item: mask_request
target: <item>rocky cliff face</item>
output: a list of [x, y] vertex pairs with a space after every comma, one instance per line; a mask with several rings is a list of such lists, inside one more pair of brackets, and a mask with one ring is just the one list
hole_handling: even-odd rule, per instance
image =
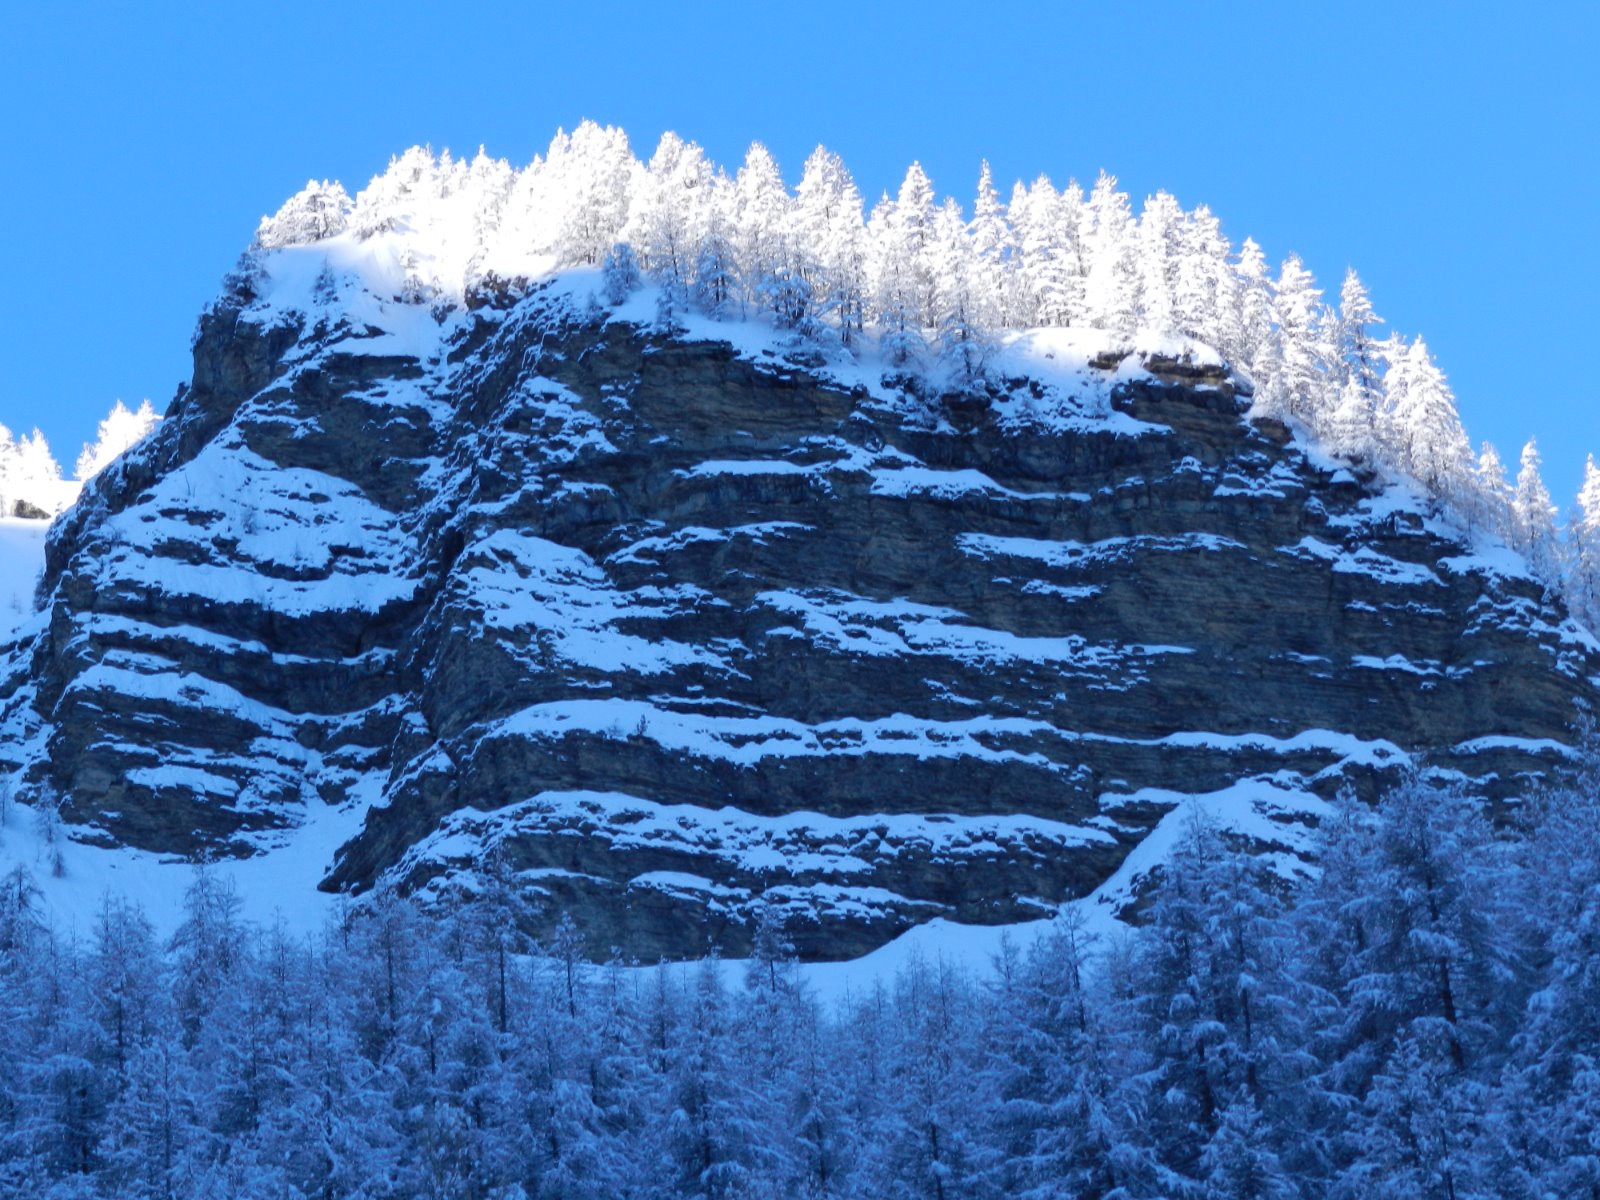
[[1027, 919], [1130, 873], [1149, 831], [1195, 797], [1258, 842], [1292, 851], [1328, 796], [1347, 783], [1366, 793], [1410, 762], [1457, 774], [1492, 801], [1514, 796], [1563, 752], [1575, 700], [1591, 694], [1596, 650], [1506, 553], [1475, 547], [1413, 500], [1304, 450], [1282, 426], [1250, 422], [1239, 384], [1219, 364], [1160, 347], [1119, 358], [1059, 332], [1021, 339], [1004, 360], [1011, 377], [983, 397], [919, 396], [860, 370], [821, 369], [705, 338], [722, 327], [669, 338], [586, 306], [560, 283], [446, 312], [351, 295], [292, 313], [236, 297], [205, 316], [195, 344], [195, 376], [154, 438], [103, 476], [51, 533], [41, 614], [0, 657], [1, 764], [20, 769], [33, 796], [54, 789], [77, 839], [180, 856], [270, 854], [327, 805], [349, 811], [357, 830], [327, 865], [325, 888], [363, 890], [388, 880], [431, 896], [477, 888], [491, 869], [537, 899], [541, 924], [576, 908], [594, 944], [649, 957], [745, 947], [758, 902], [781, 903], [804, 955], [848, 957], [934, 916], [989, 923]]

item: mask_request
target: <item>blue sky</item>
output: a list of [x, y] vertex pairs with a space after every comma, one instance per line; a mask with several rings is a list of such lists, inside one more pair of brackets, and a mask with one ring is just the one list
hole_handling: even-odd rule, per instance
[[256, 221], [311, 176], [341, 178], [353, 191], [413, 142], [529, 160], [559, 127], [586, 117], [625, 126], [640, 152], [671, 127], [733, 164], [752, 138], [767, 142], [792, 180], [817, 141], [840, 151], [870, 196], [895, 184], [910, 159], [921, 159], [940, 188], [967, 200], [984, 156], [1000, 178], [1116, 174], [1136, 199], [1160, 187], [1218, 212], [1230, 237], [1256, 236], [1273, 260], [1298, 251], [1331, 291], [1354, 264], [1393, 328], [1424, 333], [1458, 392], [1470, 436], [1495, 440], [1507, 457], [1537, 434], [1558, 500], [1571, 498], [1587, 451], [1600, 449], [1594, 285], [1600, 270], [1598, 4], [1480, 5], [1109, 3], [949, 4], [588, 3], [167, 5], [13, 6], [0, 47], [0, 109], [11, 165], [0, 188], [0, 423], [43, 429], [68, 463], [115, 396], [166, 403], [187, 371], [193, 320], [252, 233]]

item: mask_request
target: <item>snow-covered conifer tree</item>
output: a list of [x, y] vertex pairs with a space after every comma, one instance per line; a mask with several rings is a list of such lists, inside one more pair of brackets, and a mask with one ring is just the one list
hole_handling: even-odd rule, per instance
[[1353, 380], [1372, 395], [1377, 393], [1379, 378], [1378, 360], [1379, 349], [1371, 334], [1371, 327], [1384, 323], [1373, 309], [1365, 287], [1354, 270], [1349, 269], [1342, 285], [1336, 330], [1337, 354], [1345, 378]]
[[793, 206], [796, 249], [811, 284], [815, 309], [836, 325], [842, 345], [853, 349], [860, 341], [865, 328], [869, 286], [867, 242], [861, 195], [839, 156], [820, 146], [807, 159]]
[[1301, 1194], [1271, 1145], [1269, 1126], [1251, 1097], [1246, 1096], [1228, 1105], [1200, 1160], [1200, 1172], [1206, 1200], [1291, 1200]]
[[29, 436], [12, 437], [4, 426], [0, 426], [0, 516], [53, 516], [63, 501], [61, 471], [42, 433], [35, 428]]
[[1259, 385], [1270, 373], [1264, 368], [1263, 353], [1275, 341], [1274, 330], [1277, 320], [1270, 280], [1263, 251], [1253, 239], [1246, 238], [1239, 250], [1236, 271], [1239, 282], [1236, 311], [1228, 327], [1223, 351], [1250, 374]]
[[1377, 397], [1365, 388], [1354, 378], [1347, 378], [1339, 386], [1331, 408], [1319, 421], [1320, 430], [1329, 449], [1356, 462], [1367, 463], [1374, 459], [1377, 445]]
[[937, 341], [940, 362], [952, 386], [966, 391], [978, 385], [993, 348], [985, 297], [987, 285], [973, 239], [968, 238], [961, 211], [955, 201], [948, 198], [935, 219], [932, 252], [934, 271], [940, 287]]
[[1522, 450], [1512, 503], [1512, 521], [1515, 547], [1526, 557], [1533, 568], [1543, 579], [1552, 580], [1559, 577], [1561, 552], [1556, 526], [1557, 510], [1542, 477], [1542, 465], [1535, 439], [1530, 439]]
[[995, 187], [989, 164], [986, 159], [981, 166], [970, 229], [975, 273], [973, 289], [978, 315], [984, 324], [996, 329], [1003, 327], [1008, 319], [1017, 261], [1015, 238], [1003, 204]]
[[620, 236], [628, 218], [629, 191], [636, 165], [626, 134], [620, 129], [584, 120], [565, 143], [560, 158], [553, 142], [548, 162], [558, 171], [561, 182], [560, 210], [555, 222], [554, 251], [559, 264], [593, 265], [600, 262]]
[[1515, 541], [1512, 517], [1512, 491], [1504, 464], [1496, 448], [1488, 442], [1483, 442], [1478, 459], [1475, 484], [1472, 490], [1473, 502], [1468, 518], [1471, 523], [1510, 544]]
[[[1015, 185], [1008, 210], [1016, 241], [1016, 279], [1010, 304], [1010, 319], [1021, 326], [1070, 324], [1077, 317], [1081, 304], [1082, 274], [1078, 261], [1077, 225], [1069, 229], [1063, 213], [1064, 202], [1047, 177], [1040, 175], [1031, 186]], [[1076, 197], [1081, 211], [1081, 193]]]
[[731, 213], [736, 262], [746, 301], [783, 319], [792, 316], [792, 293], [786, 285], [792, 272], [791, 251], [791, 201], [774, 158], [761, 143], [753, 143], [734, 180]]
[[922, 331], [918, 273], [915, 259], [919, 254], [909, 242], [901, 225], [895, 201], [885, 195], [874, 208], [867, 227], [873, 289], [872, 310], [879, 332], [879, 349], [889, 364], [896, 367], [912, 365], [918, 360], [925, 346]]
[[376, 177], [355, 198], [348, 224], [358, 238], [366, 239], [394, 229], [409, 220], [419, 219], [437, 197], [439, 188], [438, 162], [429, 148], [414, 146], [392, 160], [384, 173]]
[[1136, 237], [1139, 279], [1140, 323], [1146, 328], [1162, 331], [1178, 328], [1177, 297], [1185, 217], [1180, 205], [1168, 192], [1160, 191], [1147, 199], [1139, 219]]
[[263, 249], [312, 243], [341, 234], [348, 224], [353, 204], [343, 186], [336, 182], [311, 180], [272, 216], [262, 218], [255, 239], [256, 245]]
[[640, 286], [642, 280], [636, 255], [631, 245], [617, 242], [608, 253], [602, 266], [602, 292], [608, 304], [620, 305]]
[[468, 168], [467, 189], [471, 195], [473, 236], [475, 250], [466, 275], [466, 283], [477, 282], [486, 272], [485, 264], [489, 262], [497, 243], [506, 209], [516, 183], [516, 175], [507, 160], [491, 157], [482, 146]]
[[1591, 628], [1600, 628], [1600, 470], [1591, 454], [1587, 459], [1568, 535], [1569, 557], [1567, 573], [1569, 606], [1574, 614]]
[[669, 132], [664, 134], [646, 169], [635, 178], [625, 239], [635, 248], [641, 268], [660, 284], [665, 302], [680, 313], [687, 302], [696, 257], [709, 212], [711, 171], [700, 147]]
[[1191, 213], [1181, 229], [1174, 301], [1174, 319], [1178, 330], [1212, 345], [1225, 354], [1230, 352], [1226, 344], [1238, 305], [1238, 281], [1228, 260], [1231, 248], [1216, 216], [1202, 204]]
[[20, 449], [10, 430], [0, 424], [0, 517], [14, 516], [17, 501], [20, 497], [19, 477]]
[[1323, 340], [1320, 301], [1321, 294], [1311, 274], [1296, 255], [1290, 255], [1282, 265], [1275, 290], [1276, 312], [1278, 320], [1277, 339], [1280, 358], [1281, 388], [1286, 397], [1290, 414], [1317, 428], [1319, 415], [1325, 410], [1324, 396], [1326, 381], [1322, 366], [1328, 357]]
[[697, 253], [694, 269], [694, 298], [698, 306], [714, 319], [723, 320], [734, 316], [739, 306], [740, 276], [734, 244], [730, 234], [732, 186], [725, 175], [719, 175], [713, 181], [705, 228]]
[[1421, 337], [1415, 339], [1385, 377], [1387, 424], [1399, 465], [1434, 495], [1452, 503], [1468, 500], [1472, 492], [1476, 466], [1448, 384], [1429, 353]]
[[1140, 286], [1137, 229], [1127, 195], [1117, 190], [1117, 179], [1102, 170], [1088, 200], [1085, 242], [1086, 277], [1084, 287], [1085, 320], [1087, 324], [1107, 331], [1121, 338], [1132, 337], [1137, 322]]

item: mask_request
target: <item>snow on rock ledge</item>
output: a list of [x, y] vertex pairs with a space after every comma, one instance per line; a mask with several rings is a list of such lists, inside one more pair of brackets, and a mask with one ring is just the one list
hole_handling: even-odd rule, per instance
[[869, 357], [818, 361], [769, 327], [686, 316], [672, 337], [654, 330], [648, 289], [617, 309], [589, 304], [595, 272], [569, 271], [473, 305], [429, 310], [322, 269], [348, 233], [264, 256], [262, 290], [249, 302], [218, 305], [201, 324], [193, 386], [148, 441], [97, 480], [52, 533], [45, 576], [48, 606], [0, 665], [0, 763], [30, 805], [58, 795], [72, 830], [67, 873], [164, 872], [160, 857], [239, 856], [246, 874], [364, 892], [386, 879], [440, 898], [481, 886], [484, 870], [504, 871], [542, 903], [540, 921], [579, 911], [594, 944], [649, 958], [700, 954], [709, 935], [737, 954], [761, 902], [781, 904], [807, 957], [848, 958], [929, 920], [992, 924], [1032, 919], [1071, 899], [1132, 900], [1174, 812], [1197, 796], [1227, 825], [1293, 860], [1324, 799], [1345, 784], [1366, 792], [1415, 761], [1505, 801], [1562, 753], [1575, 698], [1590, 697], [1600, 657], [1512, 556], [1473, 546], [1415, 496], [1303, 451], [1288, 427], [1252, 423], [1239, 386], [1215, 355], [1192, 343], [1136, 338], [1131, 354], [1078, 331], [1036, 330], [1011, 338], [985, 388], [941, 395]]

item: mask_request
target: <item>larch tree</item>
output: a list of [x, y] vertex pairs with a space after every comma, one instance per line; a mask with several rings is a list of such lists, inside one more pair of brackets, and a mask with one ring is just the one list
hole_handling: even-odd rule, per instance
[[1202, 204], [1189, 215], [1180, 232], [1180, 253], [1175, 288], [1175, 322], [1179, 331], [1212, 344], [1225, 353], [1227, 331], [1238, 306], [1238, 281], [1228, 260], [1231, 249], [1218, 218]]
[[1016, 281], [1010, 307], [1013, 321], [1020, 326], [1069, 324], [1074, 309], [1071, 275], [1060, 238], [1060, 198], [1048, 178], [1041, 175], [1029, 187], [1019, 183], [1014, 187], [1008, 208], [1008, 214], [1013, 227], [1017, 253]]
[[1016, 240], [1004, 206], [995, 187], [989, 164], [986, 159], [981, 165], [969, 234], [974, 262], [974, 297], [980, 317], [988, 325], [999, 329], [1007, 323], [1011, 296], [1014, 290], [1013, 276], [1017, 266]]
[[952, 198], [942, 206], [935, 220], [932, 254], [935, 274], [940, 286], [938, 310], [937, 341], [940, 363], [950, 384], [961, 391], [978, 387], [992, 351], [992, 335], [987, 304], [990, 294], [974, 241], [967, 236], [962, 213]]
[[1568, 532], [1569, 560], [1567, 593], [1569, 605], [1574, 614], [1591, 628], [1600, 628], [1600, 469], [1591, 454], [1586, 460], [1583, 477]]
[[731, 212], [734, 249], [745, 300], [760, 309], [774, 313], [789, 328], [795, 323], [791, 222], [791, 202], [776, 161], [764, 146], [755, 142], [748, 150], [745, 161], [734, 178]]
[[938, 325], [940, 284], [937, 278], [934, 257], [936, 206], [933, 184], [919, 162], [913, 162], [907, 171], [896, 197], [888, 233], [891, 252], [904, 259], [903, 269], [909, 281], [919, 329], [932, 329]]
[[874, 208], [867, 227], [867, 238], [871, 253], [872, 303], [879, 331], [879, 349], [890, 366], [907, 367], [918, 362], [925, 347], [921, 317], [920, 286], [912, 247], [899, 217], [897, 202], [885, 195]]
[[655, 279], [661, 290], [661, 321], [671, 327], [686, 306], [693, 278], [694, 262], [709, 211], [711, 171], [700, 147], [669, 132], [664, 135], [645, 172], [635, 178], [627, 228], [644, 270]]
[[819, 146], [807, 160], [796, 193], [794, 219], [797, 253], [811, 284], [815, 309], [837, 327], [841, 344], [850, 350], [859, 345], [865, 329], [868, 288], [868, 263], [861, 194], [839, 156]]
[[1557, 509], [1542, 478], [1542, 464], [1535, 439], [1530, 439], [1522, 450], [1512, 503], [1512, 521], [1516, 548], [1523, 554], [1540, 577], [1547, 580], [1559, 578], [1561, 550], [1556, 527]]
[[1115, 177], [1101, 171], [1088, 201], [1085, 241], [1086, 274], [1084, 290], [1085, 322], [1121, 338], [1132, 337], [1138, 319], [1139, 275], [1137, 226], [1126, 194], [1118, 191]]
[[1483, 442], [1477, 463], [1476, 502], [1470, 516], [1472, 523], [1509, 544], [1514, 542], [1512, 511], [1513, 493], [1504, 464], [1496, 448], [1490, 442]]
[[724, 173], [713, 177], [703, 234], [696, 252], [694, 272], [694, 297], [699, 307], [713, 319], [724, 320], [734, 316], [739, 309], [741, 278], [732, 232], [733, 185]]
[[1342, 284], [1336, 329], [1337, 354], [1345, 376], [1372, 393], [1376, 393], [1379, 380], [1379, 350], [1371, 331], [1373, 326], [1385, 323], [1374, 311], [1366, 289], [1354, 270], [1349, 268]]
[[1325, 378], [1321, 365], [1328, 359], [1322, 341], [1320, 293], [1310, 272], [1297, 255], [1290, 255], [1281, 266], [1275, 290], [1276, 310], [1278, 320], [1277, 337], [1283, 390], [1290, 414], [1312, 425], [1325, 408], [1324, 393]]
[[1183, 211], [1175, 198], [1164, 190], [1147, 198], [1138, 223], [1137, 236], [1140, 324], [1151, 330], [1172, 330], [1178, 327], [1178, 285], [1185, 219]]
[[1265, 382], [1269, 372], [1263, 354], [1274, 341], [1273, 334], [1277, 319], [1271, 283], [1263, 251], [1253, 239], [1246, 238], [1239, 250], [1236, 271], [1239, 280], [1236, 311], [1232, 315], [1222, 350], [1246, 370], [1258, 384]]
[[1435, 495], [1452, 502], [1469, 499], [1476, 466], [1448, 384], [1429, 353], [1420, 336], [1414, 340], [1390, 370], [1395, 385], [1388, 399], [1387, 414], [1400, 466]]

